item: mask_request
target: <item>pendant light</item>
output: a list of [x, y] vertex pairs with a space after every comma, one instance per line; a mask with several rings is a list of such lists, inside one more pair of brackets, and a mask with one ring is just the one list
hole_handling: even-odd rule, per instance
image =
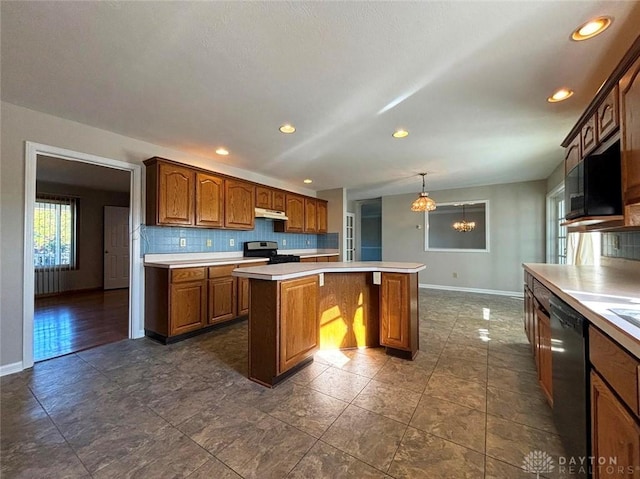
[[462, 221], [460, 222], [456, 222], [452, 225], [453, 229], [454, 229], [459, 232], [469, 232], [475, 229], [475, 222], [470, 222], [466, 221], [465, 214], [465, 206], [463, 203], [462, 207], [463, 211], [462, 216]]
[[429, 194], [425, 192], [425, 177], [427, 173], [419, 173], [422, 177], [422, 191], [417, 199], [412, 203], [411, 207], [411, 211], [417, 212], [432, 211], [436, 209], [436, 202], [427, 195]]

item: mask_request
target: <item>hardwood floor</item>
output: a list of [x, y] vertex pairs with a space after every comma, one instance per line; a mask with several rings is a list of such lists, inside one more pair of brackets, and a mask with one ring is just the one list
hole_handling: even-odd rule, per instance
[[128, 289], [95, 291], [37, 299], [35, 300], [34, 329], [34, 360], [37, 362], [128, 338]]

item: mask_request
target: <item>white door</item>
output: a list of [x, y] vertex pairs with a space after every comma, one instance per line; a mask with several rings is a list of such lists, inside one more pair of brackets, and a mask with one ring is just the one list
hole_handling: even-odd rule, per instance
[[124, 207], [104, 206], [104, 289], [128, 288], [129, 284], [129, 207]]

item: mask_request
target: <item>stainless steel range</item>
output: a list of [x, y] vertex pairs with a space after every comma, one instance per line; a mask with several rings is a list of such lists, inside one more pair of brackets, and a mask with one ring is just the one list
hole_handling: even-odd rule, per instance
[[257, 257], [270, 259], [268, 264], [274, 264], [294, 262], [299, 262], [301, 257], [294, 255], [285, 255], [277, 253], [278, 247], [278, 243], [273, 241], [251, 241], [249, 242], [245, 242], [243, 246], [244, 254], [243, 252], [244, 257]]

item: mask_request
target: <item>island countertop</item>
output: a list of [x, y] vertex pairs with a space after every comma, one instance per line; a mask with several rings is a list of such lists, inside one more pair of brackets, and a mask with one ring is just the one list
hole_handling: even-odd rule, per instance
[[425, 269], [425, 265], [420, 263], [377, 261], [369, 262], [344, 262], [322, 263], [287, 263], [263, 266], [236, 268], [231, 275], [241, 277], [263, 280], [276, 281], [293, 279], [321, 273], [375, 272], [416, 273]]
[[584, 266], [528, 263], [523, 265], [524, 269], [530, 273], [553, 293], [585, 317], [590, 322], [616, 340], [638, 358], [640, 358], [640, 328], [611, 311], [613, 309], [640, 311], [640, 267]]

